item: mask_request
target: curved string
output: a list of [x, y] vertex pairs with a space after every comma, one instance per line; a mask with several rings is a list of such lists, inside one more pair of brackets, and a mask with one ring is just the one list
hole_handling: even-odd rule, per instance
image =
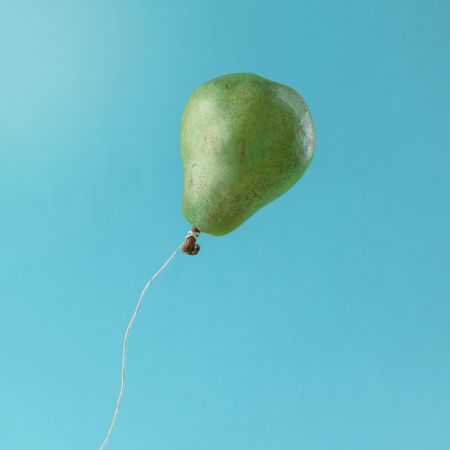
[[125, 385], [126, 363], [127, 349], [129, 334], [135, 322], [138, 313], [141, 307], [144, 297], [153, 281], [164, 271], [176, 255], [180, 250], [184, 242], [188, 236], [191, 236], [190, 231], [185, 238], [167, 260], [145, 285], [141, 293], [133, 314], [129, 322], [124, 335], [122, 351], [121, 385], [112, 421], [107, 434], [99, 450], [104, 450], [106, 447], [111, 437], [113, 431], [116, 425], [117, 419], [123, 396]]

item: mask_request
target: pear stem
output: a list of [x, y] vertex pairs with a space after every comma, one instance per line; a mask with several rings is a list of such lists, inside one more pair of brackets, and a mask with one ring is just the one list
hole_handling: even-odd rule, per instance
[[197, 255], [200, 250], [200, 247], [198, 243], [197, 245], [197, 238], [198, 240], [200, 234], [200, 230], [195, 226], [193, 226], [188, 235], [183, 243], [181, 248], [183, 252], [189, 255], [193, 256]]

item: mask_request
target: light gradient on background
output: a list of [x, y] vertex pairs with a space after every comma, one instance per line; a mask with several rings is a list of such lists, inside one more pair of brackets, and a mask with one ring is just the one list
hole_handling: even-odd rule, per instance
[[0, 0], [0, 450], [97, 450], [111, 419], [119, 386], [121, 338], [141, 288], [191, 227], [181, 215], [182, 171], [179, 148], [179, 132], [182, 109], [192, 91], [202, 82], [225, 73], [250, 71], [290, 85], [302, 92], [315, 118], [318, 144], [316, 157], [302, 181], [286, 195], [264, 209], [230, 235], [221, 238], [201, 237], [202, 251], [196, 258], [180, 255], [150, 290], [130, 339], [127, 386], [123, 406], [109, 450], [448, 450], [450, 446], [450, 327], [449, 96], [450, 8], [446, 0], [316, 1], [42, 1]]

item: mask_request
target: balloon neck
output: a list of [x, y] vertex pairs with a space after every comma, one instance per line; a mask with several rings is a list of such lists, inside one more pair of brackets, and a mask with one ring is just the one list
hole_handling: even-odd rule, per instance
[[193, 226], [193, 227], [188, 233], [183, 243], [181, 248], [183, 252], [191, 256], [194, 256], [198, 254], [200, 250], [200, 246], [197, 242], [201, 232], [200, 231], [196, 226]]

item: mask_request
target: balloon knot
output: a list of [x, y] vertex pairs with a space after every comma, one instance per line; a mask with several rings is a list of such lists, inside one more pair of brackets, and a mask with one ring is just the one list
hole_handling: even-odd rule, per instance
[[200, 231], [197, 227], [193, 226], [193, 228], [188, 232], [182, 245], [182, 251], [187, 254], [193, 256], [197, 255], [200, 250], [200, 247], [198, 243], [197, 245], [197, 241], [200, 235]]

